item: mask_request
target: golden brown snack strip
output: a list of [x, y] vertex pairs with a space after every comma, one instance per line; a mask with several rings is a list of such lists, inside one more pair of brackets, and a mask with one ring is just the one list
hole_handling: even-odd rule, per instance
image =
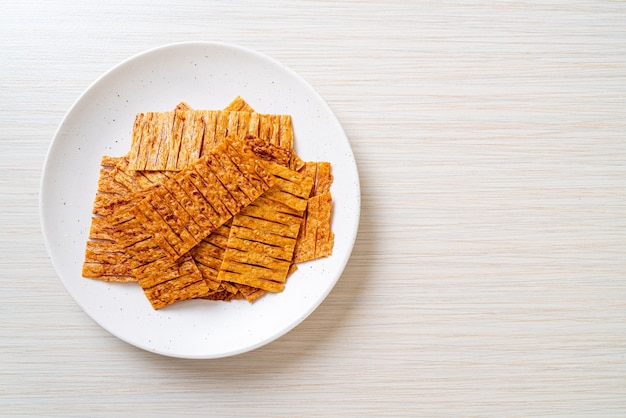
[[277, 272], [261, 267], [241, 263], [237, 266], [237, 270], [220, 270], [220, 277], [223, 280], [229, 280], [235, 282], [241, 282], [244, 284], [270, 292], [280, 292], [284, 290], [284, 282], [280, 282], [278, 279], [282, 276], [281, 272]]
[[292, 151], [292, 155], [291, 160], [289, 164], [289, 168], [298, 171], [305, 165], [304, 161], [297, 155], [295, 151]]
[[267, 114], [256, 114], [258, 118], [257, 129], [258, 127], [258, 134], [257, 136], [269, 142], [274, 145], [279, 145], [273, 137], [272, 139], [272, 134], [271, 115]]
[[231, 283], [227, 281], [222, 281], [220, 284], [220, 288], [221, 288], [229, 292], [230, 293], [235, 294], [239, 293], [239, 290], [235, 283]]
[[234, 217], [232, 221], [231, 231], [218, 276], [218, 280], [225, 282], [232, 282], [271, 292], [281, 291], [292, 264], [293, 253], [302, 220], [303, 210], [293, 208], [302, 206], [292, 200], [298, 197], [304, 204], [312, 186], [312, 179], [277, 164], [269, 163], [267, 168], [277, 179], [276, 184]]
[[235, 284], [238, 289], [239, 293], [243, 295], [248, 302], [251, 303], [267, 293], [265, 290], [241, 284]]
[[155, 270], [159, 271], [155, 274], [142, 274], [139, 279], [139, 283], [154, 309], [159, 309], [176, 302], [200, 297], [212, 292], [190, 255], [187, 254], [175, 262], [168, 261], [169, 265], [165, 262], [155, 261]]
[[293, 149], [294, 145], [294, 136], [293, 131], [292, 120], [291, 115], [282, 114], [278, 116], [280, 119], [278, 125], [280, 132], [278, 136], [279, 140], [278, 146], [282, 148], [289, 149]]
[[158, 309], [180, 300], [201, 296], [210, 292], [210, 288], [190, 255], [173, 262], [157, 244], [151, 235], [146, 232], [137, 219], [130, 214], [122, 212], [111, 215], [106, 218], [93, 218], [89, 237], [95, 240], [87, 242], [86, 257], [83, 267], [83, 276], [112, 281], [138, 281], [154, 308]]
[[[175, 182], [192, 181], [199, 193], [194, 196], [198, 199], [204, 198], [217, 215], [211, 221], [213, 228], [205, 228], [195, 236], [180, 225], [175, 210], [170, 207], [162, 205], [158, 190], [154, 191], [134, 207], [130, 211], [153, 236], [156, 241], [173, 261], [186, 253], [198, 243], [271, 186], [274, 182], [273, 176], [267, 172], [262, 161], [239, 142], [224, 141], [208, 154], [202, 157], [177, 175], [160, 186], [164, 190], [170, 190]], [[196, 209], [195, 201], [190, 199], [183, 208], [197, 225], [195, 218], [198, 212], [202, 216], [206, 215], [207, 204]], [[232, 189], [233, 185], [249, 183], [254, 185], [250, 196], [241, 193], [233, 196]], [[232, 161], [238, 161], [232, 167], [224, 168], [220, 161], [224, 154]], [[219, 179], [229, 179], [228, 187]], [[220, 204], [229, 210], [221, 209]], [[177, 193], [172, 193], [175, 199]]]
[[238, 139], [242, 139], [246, 137], [250, 120], [251, 113], [247, 112], [243, 112], [239, 111], [241, 112], [236, 112], [237, 116], [237, 130], [232, 132]]
[[[246, 178], [247, 182], [252, 186], [251, 192], [256, 196], [258, 196], [267, 190], [267, 184], [274, 184], [274, 176], [266, 168], [267, 164], [263, 163], [260, 159], [246, 148], [239, 146], [235, 147], [233, 143], [228, 142], [226, 145], [228, 149], [227, 155], [237, 168], [242, 172], [256, 173], [256, 176], [251, 175]], [[249, 195], [252, 200], [252, 195]]]
[[[178, 109], [171, 112], [164, 112], [167, 121], [162, 125], [161, 139], [159, 142], [159, 149], [155, 151], [160, 156], [153, 163], [145, 166], [143, 170], [177, 170], [178, 164], [178, 157], [180, 148], [182, 141], [182, 132], [184, 120], [181, 116], [187, 112], [186, 110]], [[161, 113], [155, 113], [155, 117]]]
[[159, 123], [159, 114], [156, 113], [152, 114], [146, 114], [141, 127], [141, 137], [145, 139], [138, 151], [137, 158], [140, 164], [134, 167], [133, 167], [131, 154], [131, 169], [141, 170], [145, 170], [151, 155], [157, 151], [157, 147], [161, 140], [160, 135], [157, 141], [156, 132], [156, 128]]
[[250, 203], [251, 199], [242, 189], [248, 191], [252, 188], [245, 178], [240, 176], [240, 171], [230, 160], [225, 154], [219, 153], [213, 158], [208, 160], [206, 165], [200, 166], [199, 173], [205, 178], [212, 178], [214, 182], [220, 183], [227, 192], [222, 199], [229, 210], [234, 216], [244, 206]]
[[115, 184], [126, 192], [131, 191], [137, 191], [143, 188], [150, 186], [150, 180], [142, 176], [141, 172], [128, 170], [128, 157], [115, 157], [103, 156], [101, 160], [101, 175], [99, 179], [99, 183], [98, 192], [113, 192], [114, 190], [107, 189], [104, 183], [108, 180], [110, 185]]
[[[109, 256], [107, 260], [114, 262], [115, 252], [121, 252], [125, 255], [120, 260], [138, 282], [154, 308], [158, 309], [178, 301], [207, 294], [210, 289], [190, 255], [184, 256], [173, 262], [156, 242], [151, 235], [147, 234], [137, 219], [126, 213], [112, 215], [107, 219], [95, 218], [91, 228], [96, 232], [101, 228], [106, 230], [107, 236], [111, 239], [106, 250]], [[93, 266], [91, 261], [85, 263], [85, 269], [87, 274]], [[103, 273], [98, 279], [106, 280], [108, 276]], [[88, 253], [95, 244], [92, 242], [87, 247]], [[104, 260], [101, 254], [99, 257], [91, 257], [91, 260], [97, 259]]]
[[[222, 110], [193, 110], [185, 103], [180, 103], [175, 110], [166, 112], [147, 112], [137, 114], [133, 129], [131, 149], [129, 153], [129, 169], [134, 170], [165, 170], [180, 171], [211, 150], [229, 136], [240, 140], [249, 135], [258, 137], [274, 146], [293, 151], [293, 132], [291, 115], [281, 115], [259, 114], [250, 111], [250, 107], [245, 103], [238, 103], [236, 98], [228, 109], [240, 107], [246, 111]], [[300, 166], [301, 161], [292, 151], [290, 167], [297, 170]]]
[[224, 108], [225, 111], [235, 111], [250, 112], [254, 112], [254, 110], [241, 96], [237, 96], [231, 103]]
[[230, 222], [227, 222], [201, 241], [200, 243], [190, 250], [190, 254], [200, 270], [202, 275], [212, 289], [217, 290], [220, 282], [217, 278], [220, 266], [221, 266], [228, 239], [230, 232]]
[[226, 290], [223, 289], [218, 291], [211, 293], [205, 296], [201, 297], [202, 299], [218, 301], [222, 301], [229, 302], [233, 300], [243, 298], [243, 294], [239, 293], [234, 294]]
[[174, 109], [174, 111], [182, 110], [183, 111], [189, 110], [193, 110], [191, 106], [186, 102], [185, 101], [181, 101]]
[[[189, 213], [193, 213], [193, 219], [197, 224], [206, 229], [213, 230], [219, 227], [220, 214], [226, 210], [218, 212], [210, 203], [206, 196], [210, 193], [210, 189], [195, 170], [184, 174], [183, 176], [178, 176], [174, 177], [172, 184], [169, 185], [169, 189], [174, 192], [177, 197]], [[189, 199], [185, 201], [185, 196]]]
[[91, 278], [107, 281], [132, 282], [136, 281], [130, 268], [129, 257], [125, 252], [118, 249], [113, 241], [101, 241], [87, 241], [85, 261], [82, 267], [82, 277]]
[[[118, 248], [122, 249], [137, 242], [148, 238], [151, 235], [145, 231], [132, 215], [127, 212], [122, 212], [104, 217], [96, 217], [92, 218], [89, 235], [90, 240], [105, 240], [115, 242]], [[126, 235], [121, 235], [120, 231], [126, 231]]]
[[332, 183], [333, 178], [331, 172], [331, 167], [329, 162], [317, 162], [317, 176], [316, 180], [315, 185], [314, 195], [321, 195], [330, 192], [330, 187]]
[[[226, 138], [226, 134], [228, 126], [228, 114], [222, 111], [217, 111], [215, 114], [215, 124], [213, 127], [214, 132], [211, 133], [214, 138], [212, 146], [215, 146], [221, 143]], [[202, 156], [207, 151], [206, 147], [201, 151], [203, 151]], [[208, 151], [210, 152], [212, 148], [209, 148]]]
[[297, 265], [292, 263], [290, 267], [288, 272], [287, 277], [289, 277], [298, 269]]
[[210, 152], [217, 144], [217, 140], [216, 135], [217, 125], [218, 111], [208, 110], [200, 110], [196, 111], [202, 119], [203, 127], [204, 125], [203, 138], [201, 143], [202, 145], [200, 151], [200, 156], [204, 155]]
[[189, 204], [188, 197], [173, 193], [178, 190], [178, 184], [172, 181], [169, 185], [169, 190], [164, 187], [160, 187], [155, 190], [154, 194], [160, 198], [165, 207], [156, 209], [165, 216], [169, 216], [173, 212], [175, 219], [172, 220], [172, 224], [176, 226], [181, 236], [187, 232], [197, 241], [204, 238], [203, 228], [195, 222], [195, 221], [188, 213], [184, 205]]
[[273, 145], [268, 142], [253, 136], [247, 135], [245, 138], [248, 146], [257, 156], [267, 161], [271, 161], [289, 168], [292, 159], [292, 150]]
[[173, 260], [175, 260], [188, 251], [184, 238], [180, 236], [173, 230], [171, 225], [162, 217], [152, 205], [151, 201], [158, 199], [152, 196], [148, 196], [130, 210], [131, 214], [138, 220], [145, 229], [154, 239], [162, 250]]
[[317, 237], [317, 230], [319, 225], [319, 221], [312, 213], [317, 213], [317, 208], [314, 207], [317, 202], [309, 200], [307, 209], [304, 214], [299, 234], [294, 251], [293, 260], [294, 263], [298, 263], [314, 259], [315, 257], [315, 244]]
[[143, 129], [143, 125], [148, 122], [147, 119], [151, 118], [151, 114], [141, 113], [137, 113], [135, 117], [132, 133], [131, 146], [128, 155], [130, 160], [134, 161], [132, 168], [137, 170], [141, 169], [139, 166], [139, 161], [141, 161], [140, 153], [140, 149], [142, 145]]
[[164, 145], [172, 142], [171, 136], [175, 133], [172, 130], [172, 124], [175, 130], [175, 111], [162, 112], [164, 113], [155, 114], [153, 119], [155, 122], [153, 129], [153, 133], [152, 146], [146, 149], [146, 165], [143, 169], [149, 171], [158, 166], [167, 160], [168, 154], [162, 155], [167, 152], [167, 147]]
[[330, 187], [332, 183], [332, 175], [329, 162], [307, 162], [301, 171], [303, 175], [314, 180], [311, 196], [308, 200], [307, 208], [304, 214], [301, 228], [294, 253], [294, 263], [307, 261], [331, 255], [334, 244], [334, 235], [331, 229], [332, 199], [330, 192]]
[[167, 172], [157, 172], [135, 171], [128, 168], [128, 157], [112, 157], [104, 156], [101, 163], [101, 167], [96, 196], [94, 200], [93, 213], [98, 216], [106, 216], [125, 207], [130, 207], [136, 203], [147, 194], [150, 189], [155, 187], [160, 183], [172, 175]]
[[239, 202], [233, 198], [226, 187], [221, 182], [219, 178], [213, 170], [205, 165], [195, 168], [194, 172], [190, 175], [193, 180], [194, 184], [200, 190], [207, 201], [214, 209], [218, 216], [213, 222], [217, 225], [223, 223], [222, 219], [228, 219], [237, 212], [240, 208]]
[[334, 242], [334, 234], [331, 230], [331, 221], [332, 201], [331, 194], [327, 192], [309, 199], [309, 203], [316, 209], [312, 215], [318, 219], [318, 224], [316, 233], [315, 250], [315, 258], [325, 257], [331, 255]]
[[196, 129], [201, 132], [204, 128], [203, 124], [196, 125], [198, 121], [194, 111], [179, 112], [176, 114], [182, 114], [185, 118], [182, 130], [182, 138], [177, 163], [175, 169], [180, 170], [184, 169], [198, 159], [200, 155], [202, 135], [199, 131], [196, 135]]

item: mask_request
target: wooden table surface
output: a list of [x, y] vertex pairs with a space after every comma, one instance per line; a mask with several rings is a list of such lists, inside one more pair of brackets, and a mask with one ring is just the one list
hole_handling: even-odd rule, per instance
[[[128, 1], [7, 1], [0, 19], [0, 295], [0, 415], [121, 416], [624, 416], [626, 412], [626, 3], [619, 1], [271, 1]], [[361, 225], [353, 254], [340, 281], [320, 307], [296, 329], [270, 344], [243, 355], [214, 360], [184, 360], [150, 354], [118, 340], [93, 322], [67, 293], [52, 266], [43, 242], [38, 209], [40, 179], [46, 154], [58, 124], [75, 100], [96, 78], [121, 61], [146, 49], [181, 41], [223, 41], [251, 48], [277, 59], [304, 77], [326, 99], [347, 133], [359, 167], [362, 197]]]

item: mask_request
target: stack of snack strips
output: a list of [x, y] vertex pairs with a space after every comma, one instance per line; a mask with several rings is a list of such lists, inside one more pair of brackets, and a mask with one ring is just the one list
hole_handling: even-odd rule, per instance
[[107, 281], [138, 282], [155, 310], [179, 301], [191, 299], [225, 300], [246, 299], [251, 303], [267, 292], [281, 292], [289, 275], [296, 270], [297, 263], [331, 255], [334, 241], [331, 225], [332, 199], [330, 193], [332, 176], [329, 162], [303, 162], [294, 151], [294, 137], [290, 115], [257, 114], [240, 96], [223, 110], [195, 110], [182, 101], [173, 111], [139, 113], [134, 121], [131, 150], [123, 157], [103, 156], [82, 272], [83, 277]]

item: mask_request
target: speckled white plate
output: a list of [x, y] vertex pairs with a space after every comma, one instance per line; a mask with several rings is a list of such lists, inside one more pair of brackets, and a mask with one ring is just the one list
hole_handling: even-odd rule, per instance
[[[79, 98], [66, 115], [53, 138], [44, 167], [40, 197], [40, 213], [45, 241], [55, 269], [70, 294], [88, 315], [110, 333], [139, 348], [168, 356], [187, 358], [217, 358], [243, 353], [267, 344], [290, 331], [316, 309], [336, 284], [350, 256], [356, 237], [360, 213], [360, 190], [358, 173], [353, 153], [342, 127], [324, 100], [298, 75], [273, 59], [242, 47], [222, 43], [195, 42], [168, 45], [144, 52], [121, 63], [96, 80]], [[134, 118], [137, 112], [170, 110], [182, 100], [199, 109], [221, 109], [239, 94], [259, 112], [292, 114], [297, 151], [305, 161], [331, 161], [335, 180], [331, 189], [334, 201], [332, 228], [336, 235], [333, 256], [301, 264], [281, 294], [269, 294], [252, 304], [241, 300], [228, 303], [198, 300], [181, 302], [157, 311], [153, 310], [137, 284], [109, 283], [82, 278], [81, 270], [102, 155], [119, 156], [128, 152]]]

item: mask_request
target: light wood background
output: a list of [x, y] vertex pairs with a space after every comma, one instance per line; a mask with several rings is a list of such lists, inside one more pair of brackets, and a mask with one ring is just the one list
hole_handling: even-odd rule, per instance
[[[0, 415], [117, 416], [508, 416], [626, 416], [626, 3], [621, 1], [199, 1], [7, 1], [0, 20]], [[41, 171], [55, 129], [70, 106], [93, 80], [125, 58], [161, 44], [194, 40], [225, 41], [255, 49], [291, 67], [316, 88], [334, 110], [352, 143], [361, 175], [363, 204], [359, 237], [346, 271], [329, 297], [304, 323], [282, 338], [254, 352], [222, 360], [196, 361], [166, 358], [144, 352], [115, 339], [86, 316], [65, 291], [48, 258], [40, 230], [38, 200]]]

